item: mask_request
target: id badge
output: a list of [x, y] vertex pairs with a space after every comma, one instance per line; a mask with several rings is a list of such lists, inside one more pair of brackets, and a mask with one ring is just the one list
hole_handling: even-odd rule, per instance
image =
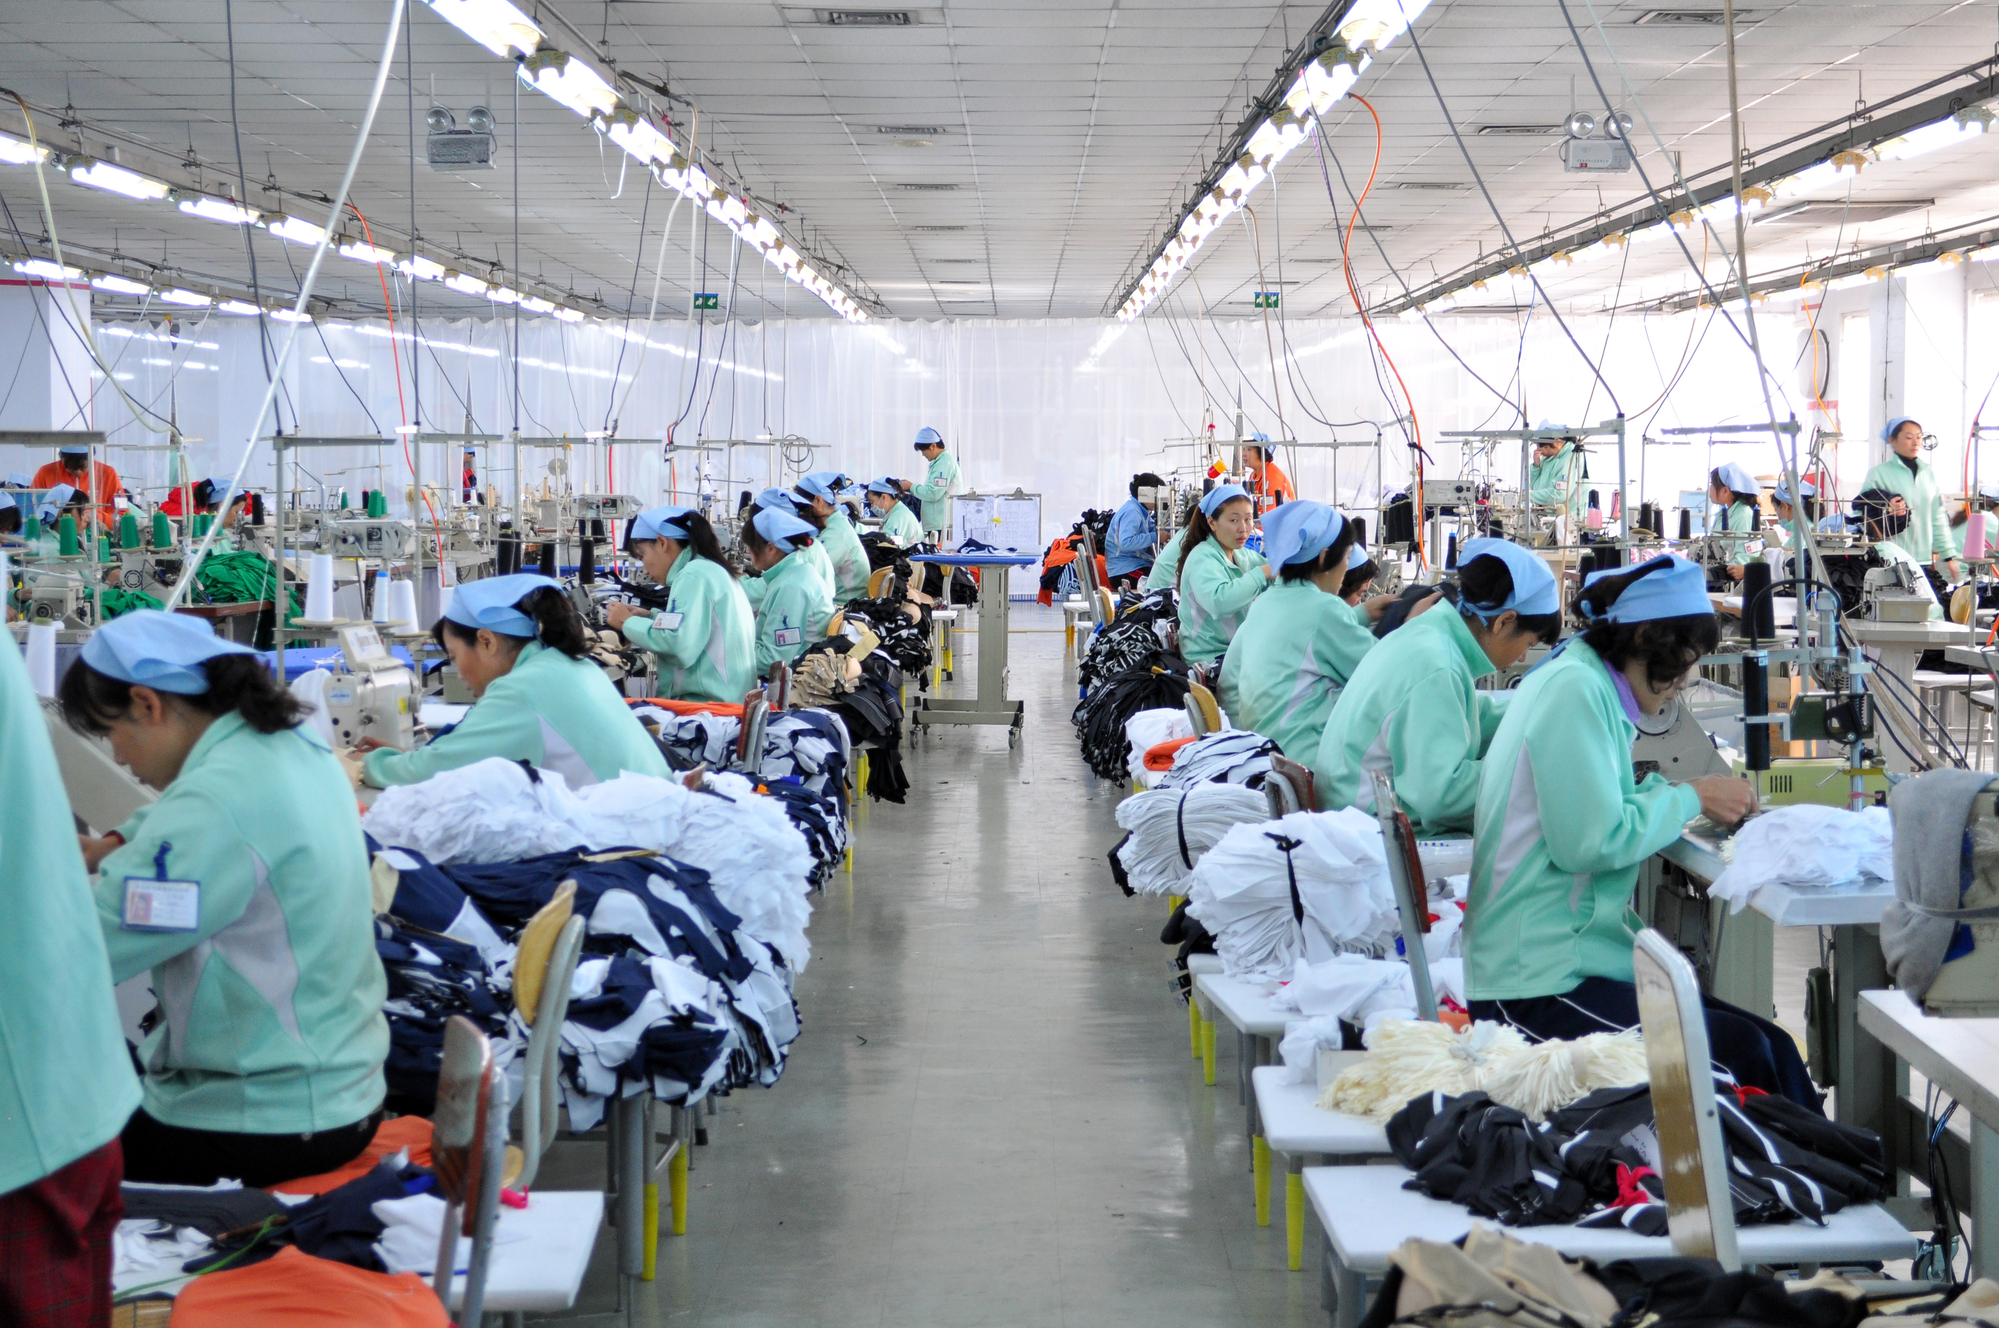
[[668, 631], [675, 631], [679, 630], [684, 620], [684, 612], [663, 612], [655, 615], [655, 624], [658, 629]]
[[787, 647], [800, 644], [803, 638], [802, 629], [792, 628], [780, 628], [775, 631], [774, 636], [775, 644], [781, 647]]
[[121, 924], [125, 930], [152, 932], [193, 932], [199, 926], [200, 882], [126, 877]]

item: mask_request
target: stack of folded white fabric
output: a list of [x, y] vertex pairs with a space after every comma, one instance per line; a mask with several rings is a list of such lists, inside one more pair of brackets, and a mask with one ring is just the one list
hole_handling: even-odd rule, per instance
[[1131, 890], [1144, 895], [1186, 894], [1188, 878], [1203, 855], [1235, 825], [1268, 820], [1268, 801], [1262, 792], [1227, 783], [1194, 785], [1181, 789], [1155, 789], [1125, 799], [1116, 809], [1118, 824], [1130, 833], [1116, 851]]
[[1732, 838], [1730, 864], [1710, 886], [1709, 897], [1730, 900], [1732, 912], [1740, 912], [1756, 893], [1772, 883], [1811, 890], [1848, 885], [1859, 887], [1893, 879], [1893, 824], [1887, 808], [1869, 807], [1857, 813], [1830, 806], [1803, 804], [1773, 807], [1748, 821]]

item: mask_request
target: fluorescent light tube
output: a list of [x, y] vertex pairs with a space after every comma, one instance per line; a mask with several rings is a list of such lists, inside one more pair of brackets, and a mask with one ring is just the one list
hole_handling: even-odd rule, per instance
[[216, 307], [218, 312], [228, 315], [241, 316], [257, 316], [263, 312], [256, 304], [234, 299], [226, 299], [219, 302]]
[[150, 294], [152, 289], [149, 285], [112, 273], [102, 273], [92, 279], [91, 284], [94, 288], [111, 293], [142, 297]]
[[583, 321], [585, 316], [581, 311], [565, 306], [559, 306], [554, 309], [554, 316], [557, 320], [567, 323], [575, 323]]
[[28, 165], [48, 160], [52, 154], [48, 148], [32, 145], [26, 141], [6, 134], [0, 134], [0, 163], [22, 165]]
[[77, 183], [144, 201], [155, 201], [166, 198], [171, 188], [165, 183], [126, 169], [113, 163], [91, 158], [78, 158], [70, 168], [71, 179]]
[[586, 62], [554, 48], [545, 48], [527, 57], [519, 64], [519, 77], [523, 81], [579, 115], [608, 114], [619, 105], [618, 95], [613, 87]]
[[50, 281], [74, 280], [85, 275], [81, 269], [61, 265], [46, 259], [33, 258], [17, 261], [12, 264], [13, 270], [23, 275], [35, 277]]
[[161, 302], [185, 307], [198, 308], [210, 307], [214, 302], [210, 297], [182, 289], [176, 288], [159, 293], [158, 298]]
[[472, 296], [485, 297], [489, 283], [477, 277], [455, 270], [447, 271], [442, 283], [452, 290]]
[[525, 57], [535, 52], [544, 36], [542, 30], [524, 13], [506, 0], [426, 0], [437, 14], [495, 55], [506, 58], [515, 50]]
[[277, 214], [267, 225], [268, 232], [276, 237], [301, 245], [319, 245], [327, 236], [323, 227], [299, 217]]
[[444, 265], [418, 254], [412, 255], [396, 262], [397, 271], [418, 280], [435, 280], [445, 277], [449, 271]]
[[180, 211], [186, 214], [226, 224], [243, 225], [255, 223], [260, 219], [261, 213], [228, 199], [200, 195], [189, 199], [183, 199], [178, 205]]
[[307, 323], [312, 321], [311, 315], [298, 312], [290, 308], [280, 307], [271, 310], [268, 316], [278, 321], [292, 323]]
[[396, 254], [391, 250], [373, 245], [360, 240], [349, 240], [340, 244], [338, 252], [343, 256], [358, 261], [375, 265], [396, 263]]
[[523, 294], [519, 297], [518, 302], [521, 308], [529, 312], [540, 314], [548, 314], [556, 311], [556, 305], [551, 301], [541, 297]]

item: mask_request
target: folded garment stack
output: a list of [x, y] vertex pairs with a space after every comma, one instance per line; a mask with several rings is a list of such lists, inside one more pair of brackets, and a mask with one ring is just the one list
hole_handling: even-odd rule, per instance
[[1188, 880], [1201, 857], [1231, 829], [1239, 824], [1268, 821], [1268, 806], [1264, 793], [1230, 784], [1198, 784], [1184, 789], [1152, 790], [1124, 799], [1115, 810], [1118, 824], [1128, 832], [1109, 853], [1114, 878], [1125, 893], [1160, 896], [1186, 893]]
[[1223, 729], [1179, 749], [1169, 770], [1157, 781], [1156, 788], [1183, 788], [1205, 783], [1229, 783], [1260, 790], [1280, 750], [1275, 741], [1247, 730]]
[[1394, 954], [1400, 923], [1386, 866], [1378, 822], [1369, 813], [1346, 809], [1333, 812], [1298, 812], [1278, 820], [1235, 825], [1195, 864], [1188, 881], [1188, 912], [1212, 934], [1226, 975], [1250, 980], [1290, 978], [1300, 957], [1316, 963], [1342, 953], [1379, 958]]
[[1163, 708], [1138, 712], [1125, 721], [1125, 734], [1129, 748], [1128, 769], [1134, 781], [1146, 789], [1154, 786], [1164, 772], [1147, 768], [1147, 756], [1151, 750], [1163, 743], [1193, 736], [1192, 721], [1183, 708]]
[[1132, 748], [1124, 728], [1128, 719], [1143, 711], [1182, 707], [1190, 686], [1185, 662], [1155, 646], [1133, 667], [1092, 685], [1072, 715], [1086, 761], [1097, 777], [1120, 782], [1126, 778]]

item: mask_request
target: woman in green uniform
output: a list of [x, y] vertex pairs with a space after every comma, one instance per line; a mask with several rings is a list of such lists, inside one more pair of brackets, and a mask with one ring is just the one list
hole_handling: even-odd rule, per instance
[[108, 738], [115, 757], [162, 795], [106, 838], [83, 843], [84, 856], [97, 869], [96, 904], [114, 982], [150, 970], [162, 1020], [141, 1047], [144, 1103], [122, 1133], [126, 1175], [135, 1180], [204, 1186], [227, 1176], [257, 1187], [331, 1170], [359, 1155], [371, 1140], [385, 1094], [386, 982], [375, 948], [368, 857], [351, 786], [337, 758], [301, 719], [305, 710], [248, 648], [215, 638], [206, 621], [142, 609], [122, 616], [94, 633], [60, 685], [60, 704], [70, 725]]
[[869, 508], [880, 517], [880, 532], [900, 548], [909, 548], [921, 542], [923, 537], [922, 527], [916, 515], [897, 496], [901, 491], [897, 482], [889, 478], [882, 478], [870, 482], [867, 487]]
[[606, 610], [607, 623], [630, 643], [652, 652], [660, 660], [660, 696], [689, 701], [738, 702], [754, 685], [754, 614], [726, 560], [712, 526], [698, 511], [681, 505], [653, 509], [633, 518], [626, 550], [637, 555], [651, 578], [668, 592], [666, 609], [651, 614], [622, 603], [612, 603]]
[[1279, 583], [1253, 601], [1228, 646], [1220, 678], [1219, 699], [1234, 725], [1273, 739], [1287, 756], [1307, 762], [1315, 757], [1327, 717], [1359, 662], [1377, 643], [1362, 614], [1339, 596], [1349, 573], [1349, 553], [1355, 546], [1355, 526], [1329, 506], [1309, 500], [1295, 500], [1274, 508], [1264, 520], [1265, 556], [1278, 571]]
[[1203, 496], [1180, 541], [1183, 552], [1178, 575], [1181, 656], [1191, 663], [1206, 664], [1222, 656], [1253, 600], [1274, 582], [1275, 572], [1261, 555], [1243, 546], [1254, 525], [1252, 499], [1240, 485], [1226, 483]]
[[[1541, 508], [1561, 508], [1572, 520], [1579, 520], [1584, 511], [1586, 483], [1576, 441], [1573, 437], [1549, 436], [1537, 439], [1529, 476], [1529, 500], [1533, 506]], [[1538, 428], [1549, 430], [1562, 428], [1544, 420]]]
[[[801, 561], [821, 582], [830, 601], [837, 591], [836, 572], [822, 538], [827, 520], [815, 511], [806, 499], [784, 489], [768, 488], [757, 494], [750, 512], [774, 509], [797, 517], [807, 523], [814, 536], [810, 546], [801, 549]], [[754, 567], [741, 584], [753, 608], [760, 608], [769, 585]]]
[[758, 678], [767, 677], [772, 663], [795, 660], [807, 646], [822, 638], [835, 609], [814, 567], [801, 556], [810, 549], [815, 532], [805, 520], [779, 507], [759, 510], [743, 528], [742, 542], [754, 568], [764, 576], [768, 590], [756, 613], [756, 665]]
[[415, 752], [402, 753], [374, 739], [363, 739], [363, 779], [376, 787], [422, 782], [436, 774], [496, 756], [560, 772], [572, 788], [592, 784], [629, 772], [662, 777], [670, 773], [663, 755], [602, 670], [588, 656], [589, 641], [583, 623], [558, 580], [533, 574], [514, 574], [461, 584], [432, 632], [477, 700], [458, 726]]
[[[1720, 775], [1674, 785], [1655, 773], [1635, 781], [1631, 752], [1639, 715], [1661, 713], [1686, 682], [1700, 657], [1714, 649], [1719, 635], [1700, 566], [1667, 554], [1634, 568], [1601, 571], [1587, 578], [1577, 609], [1589, 626], [1525, 679], [1502, 719], [1483, 763], [1475, 814], [1474, 859], [1466, 926], [1466, 969], [1473, 1018], [1509, 1022], [1535, 1041], [1630, 1028], [1639, 1023], [1631, 960], [1635, 931], [1626, 919], [1640, 864], [1675, 840], [1697, 812], [1731, 827], [1757, 808], [1751, 784]], [[1707, 1019], [1712, 1057], [1742, 1085], [1782, 1095], [1816, 1110], [1819, 1102], [1791, 1036], [1772, 1022], [1709, 998]]]
[[1375, 807], [1373, 774], [1389, 774], [1397, 797], [1421, 836], [1431, 837], [1471, 831], [1482, 758], [1511, 693], [1477, 690], [1478, 677], [1514, 666], [1536, 642], [1553, 643], [1563, 620], [1556, 583], [1545, 561], [1528, 549], [1496, 538], [1470, 540], [1460, 552], [1458, 603], [1418, 617], [1387, 635], [1354, 672], [1331, 714], [1312, 762], [1317, 803], [1322, 810]]
[[1917, 564], [1946, 576], [1953, 583], [1960, 579], [1959, 550], [1943, 507], [1942, 489], [1933, 467], [1922, 457], [1923, 427], [1913, 419], [1899, 417], [1888, 422], [1881, 435], [1893, 454], [1867, 472], [1862, 488], [1883, 490], [1901, 501], [1890, 505], [1892, 515], [1908, 517], [1907, 524], [1889, 540], [1907, 552]]
[[849, 477], [838, 471], [819, 471], [802, 477], [794, 488], [794, 503], [810, 508], [811, 513], [823, 522], [818, 543], [828, 557], [834, 573], [834, 603], [840, 606], [865, 595], [872, 569], [865, 549], [839, 501], [840, 494], [850, 486]]

